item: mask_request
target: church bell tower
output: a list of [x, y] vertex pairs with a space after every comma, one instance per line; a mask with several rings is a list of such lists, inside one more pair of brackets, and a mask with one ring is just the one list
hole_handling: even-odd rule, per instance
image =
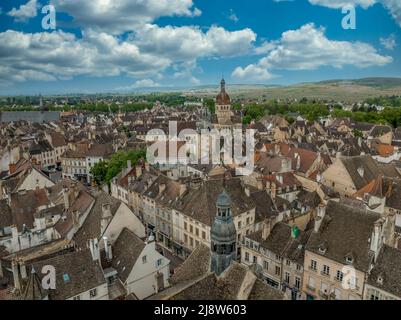
[[222, 79], [220, 85], [221, 86], [220, 91], [216, 98], [216, 112], [218, 123], [221, 125], [226, 125], [231, 123], [231, 118], [232, 114], [231, 107], [231, 100], [229, 96], [226, 91], [226, 87], [225, 86], [226, 84], [224, 79]]
[[211, 249], [212, 253], [211, 262], [211, 271], [219, 275], [236, 259], [236, 242], [237, 234], [234, 222], [233, 221], [231, 213], [231, 199], [225, 190], [218, 197], [216, 202], [217, 214], [211, 229]]

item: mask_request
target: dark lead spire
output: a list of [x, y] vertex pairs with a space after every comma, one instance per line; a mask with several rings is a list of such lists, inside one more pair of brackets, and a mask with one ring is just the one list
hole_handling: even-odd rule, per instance
[[226, 85], [224, 78], [222, 78], [221, 83], [221, 92], [224, 93], [225, 91], [225, 83]]
[[217, 197], [216, 206], [217, 210], [215, 219], [211, 229], [211, 249], [212, 253], [211, 266], [211, 271], [212, 271], [219, 275], [227, 268], [236, 257], [236, 242], [237, 234], [231, 213], [231, 199], [225, 190]]

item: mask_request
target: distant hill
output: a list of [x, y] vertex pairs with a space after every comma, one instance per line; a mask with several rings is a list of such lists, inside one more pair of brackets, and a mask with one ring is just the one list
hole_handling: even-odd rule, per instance
[[390, 78], [376, 77], [373, 77], [369, 78], [365, 78], [353, 80], [334, 80], [322, 81], [318, 83], [325, 84], [342, 85], [347, 84], [351, 85], [354, 84], [363, 86], [367, 86], [376, 88], [380, 88], [384, 89], [389, 88], [400, 87], [401, 85], [401, 78]]
[[[351, 103], [362, 101], [368, 98], [382, 96], [401, 95], [401, 78], [363, 78], [365, 79], [345, 80], [332, 80], [313, 83], [302, 83], [288, 86], [246, 85], [228, 85], [227, 90], [233, 98], [254, 99], [256, 98], [264, 100], [279, 99], [301, 99], [305, 97], [309, 99], [318, 99], [340, 101]], [[213, 96], [219, 91], [219, 86], [206, 86], [192, 89], [184, 92], [188, 94], [201, 96], [206, 95]]]
[[[401, 78], [372, 77], [368, 78], [349, 80], [339, 79], [316, 82], [295, 84], [287, 86], [259, 84], [227, 84], [226, 88], [232, 98], [243, 99], [258, 99], [263, 101], [267, 101], [273, 99], [301, 99], [305, 97], [309, 99], [319, 99], [331, 101], [342, 101], [348, 103], [363, 101], [368, 98], [383, 96], [401, 96]], [[189, 96], [208, 97], [214, 97], [218, 92], [220, 88], [218, 84], [209, 85], [178, 87], [171, 86], [167, 87], [139, 88], [133, 90], [115, 91], [104, 93], [91, 94], [98, 96], [104, 96], [111, 95], [115, 96], [124, 95], [160, 94], [171, 93], [177, 93]], [[61, 94], [61, 96], [86, 96], [89, 94]]]

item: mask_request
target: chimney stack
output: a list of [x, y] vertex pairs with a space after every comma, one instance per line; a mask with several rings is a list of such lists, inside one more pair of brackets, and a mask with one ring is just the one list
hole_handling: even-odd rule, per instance
[[20, 260], [20, 264], [19, 262], [20, 267], [21, 277], [23, 280], [27, 279], [27, 272], [25, 262], [24, 260]]
[[269, 237], [270, 234], [272, 229], [273, 229], [275, 223], [270, 220], [267, 219], [263, 222], [262, 227], [262, 239], [265, 240]]
[[74, 210], [72, 213], [73, 224], [76, 230], [78, 229], [80, 225], [79, 220], [80, 212], [78, 210]]
[[93, 261], [100, 261], [100, 253], [98, 239], [94, 238], [96, 239], [90, 239], [89, 242], [89, 246], [92, 256]]
[[270, 186], [270, 194], [272, 199], [275, 199], [276, 198], [277, 186], [275, 182], [273, 181]]
[[184, 184], [181, 184], [180, 187], [180, 196], [181, 196], [186, 192], [187, 188], [188, 187]]
[[13, 225], [11, 226], [12, 238], [17, 238], [19, 235], [18, 229], [16, 225]]
[[16, 172], [16, 165], [17, 164], [11, 163], [9, 165], [9, 173], [10, 175]]
[[12, 270], [13, 274], [14, 286], [17, 290], [21, 290], [20, 278], [19, 273], [18, 262], [16, 260], [12, 260]]
[[377, 257], [382, 246], [381, 233], [381, 231], [383, 227], [384, 222], [384, 218], [379, 218], [374, 224], [374, 228], [372, 234], [370, 244], [370, 249], [374, 252], [375, 256], [375, 261]]
[[320, 204], [318, 207], [317, 217], [318, 216], [322, 218], [324, 218], [326, 210], [326, 206], [324, 204]]
[[164, 193], [164, 191], [166, 188], [166, 184], [164, 183], [160, 183], [159, 186], [159, 196], [163, 191]]
[[317, 232], [315, 233], [319, 232], [320, 227], [323, 220], [324, 219], [318, 216], [316, 216], [314, 226], [314, 232]]
[[315, 220], [314, 228], [314, 232], [319, 232], [320, 227], [322, 223], [326, 213], [326, 207], [324, 204], [320, 204], [317, 209], [317, 214]]
[[361, 166], [360, 167], [359, 166], [357, 170], [359, 174], [362, 178], [364, 175], [364, 168], [365, 167]]
[[258, 178], [260, 179], [257, 179], [257, 189], [259, 190], [263, 190], [263, 184], [262, 179]]
[[296, 156], [295, 155], [296, 159], [296, 170], [299, 170], [301, 165], [301, 158], [299, 154], [298, 153], [295, 154]]
[[106, 258], [109, 262], [110, 261], [112, 260], [112, 250], [111, 243], [109, 242], [107, 237], [103, 237], [104, 243], [105, 252]]
[[137, 178], [141, 176], [142, 174], [142, 167], [141, 165], [137, 165], [136, 168], [136, 176]]
[[78, 196], [79, 192], [78, 188], [77, 181], [72, 181], [69, 190], [69, 201], [70, 201], [69, 205], [71, 205], [71, 200], [74, 201]]
[[63, 194], [64, 204], [66, 210], [69, 210], [70, 205], [69, 200], [69, 196], [68, 189], [65, 185], [62, 190]]

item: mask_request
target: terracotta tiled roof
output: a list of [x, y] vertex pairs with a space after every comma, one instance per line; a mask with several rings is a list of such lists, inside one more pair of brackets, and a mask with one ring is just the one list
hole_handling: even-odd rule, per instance
[[380, 144], [376, 146], [376, 150], [380, 156], [387, 157], [393, 154], [394, 152], [394, 146], [390, 145], [382, 144]]

